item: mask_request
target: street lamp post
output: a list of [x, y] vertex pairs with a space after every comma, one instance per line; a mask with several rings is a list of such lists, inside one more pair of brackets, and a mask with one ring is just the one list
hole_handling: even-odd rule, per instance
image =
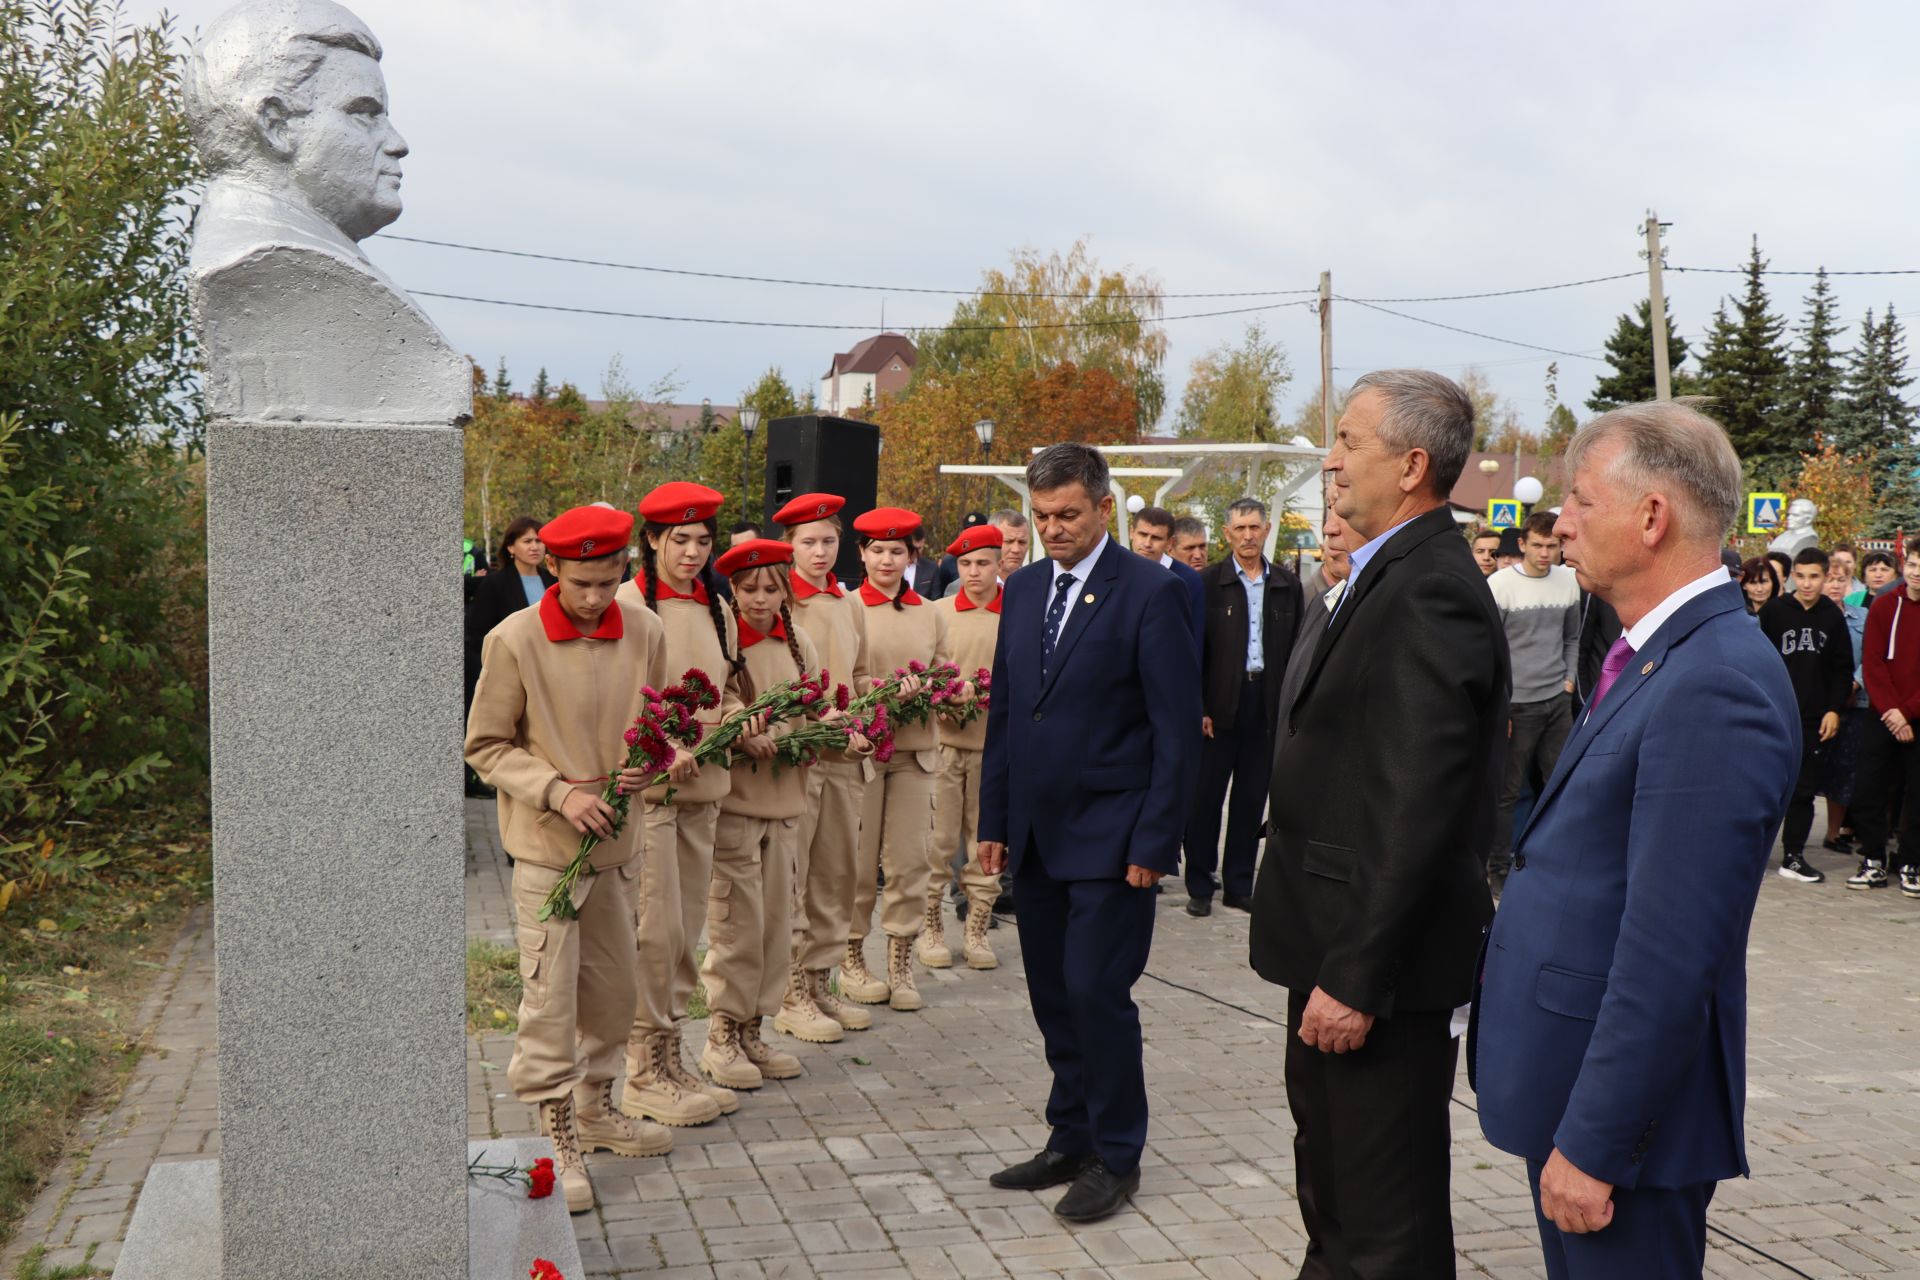
[[752, 519], [749, 497], [749, 486], [751, 471], [751, 448], [760, 418], [760, 411], [754, 408], [746, 407], [739, 410], [738, 415], [743, 434], [743, 445], [741, 507], [743, 520]]
[[[973, 424], [973, 429], [979, 442], [982, 451], [983, 465], [990, 464], [991, 449], [996, 423], [991, 419], [982, 418]], [[987, 488], [991, 490], [991, 481], [987, 481]]]

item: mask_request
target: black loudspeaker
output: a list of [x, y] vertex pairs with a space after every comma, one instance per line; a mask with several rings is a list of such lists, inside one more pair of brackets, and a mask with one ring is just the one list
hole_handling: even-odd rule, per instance
[[876, 506], [880, 432], [874, 424], [823, 415], [804, 415], [773, 420], [767, 431], [765, 510], [770, 516], [798, 493], [821, 492], [842, 496], [847, 502], [840, 514], [844, 532], [834, 574], [843, 581], [859, 582], [864, 576], [851, 521]]

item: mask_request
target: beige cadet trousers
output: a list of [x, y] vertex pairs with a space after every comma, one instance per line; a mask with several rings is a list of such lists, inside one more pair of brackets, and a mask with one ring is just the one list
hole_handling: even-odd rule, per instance
[[788, 982], [791, 940], [790, 908], [798, 818], [765, 819], [724, 812], [718, 818], [706, 921], [708, 948], [701, 970], [711, 1010], [739, 1021], [778, 1014]]
[[[704, 921], [718, 802], [702, 804], [647, 804], [645, 808], [645, 851], [641, 862], [637, 940], [638, 1000], [633, 1021], [629, 1071], [645, 1057], [641, 1044], [648, 1035], [674, 1029], [677, 1017], [684, 1017], [697, 972], [693, 957]], [[688, 910], [689, 885], [696, 905]]]
[[916, 937], [923, 927], [927, 889], [929, 848], [932, 842], [932, 805], [938, 755], [933, 750], [900, 753], [884, 765], [875, 765], [876, 775], [867, 785], [863, 801], [855, 900], [848, 937], [863, 940], [870, 928], [877, 889], [877, 871], [884, 866], [886, 880], [880, 927], [891, 937]]
[[621, 1048], [633, 1020], [636, 995], [634, 944], [641, 860], [638, 855], [627, 864], [587, 876], [577, 919], [539, 919], [540, 907], [562, 873], [557, 869], [516, 861], [511, 884], [523, 987], [514, 1050], [508, 1067], [507, 1080], [519, 1101], [531, 1103], [567, 1097], [579, 1083], [596, 1084], [618, 1076]]
[[952, 880], [951, 858], [957, 843], [967, 854], [960, 878], [969, 903], [985, 903], [990, 906], [1000, 895], [999, 877], [983, 872], [978, 856], [977, 837], [983, 752], [944, 745], [939, 748], [941, 765], [935, 788], [932, 834], [930, 846], [928, 900], [935, 903], [942, 898]]
[[829, 969], [840, 962], [848, 936], [855, 898], [855, 868], [859, 853], [861, 795], [866, 783], [859, 763], [822, 763], [809, 768], [806, 778], [806, 809], [796, 825], [796, 854], [793, 881], [792, 962], [805, 970]]

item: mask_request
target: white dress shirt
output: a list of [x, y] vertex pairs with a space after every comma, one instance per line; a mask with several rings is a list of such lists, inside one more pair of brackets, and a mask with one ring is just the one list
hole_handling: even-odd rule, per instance
[[[1067, 622], [1075, 606], [1084, 596], [1091, 568], [1108, 546], [1111, 537], [1103, 533], [1099, 542], [1087, 556], [1071, 565], [1063, 565], [1057, 561], [1052, 561], [1051, 592], [1058, 592], [1060, 577], [1071, 573], [1076, 579], [1076, 586], [1068, 593], [1065, 607], [1059, 622], [1061, 636], [1064, 636]], [[1054, 595], [1050, 594], [1043, 608], [1043, 632], [1045, 615], [1052, 607]]]
[[1691, 600], [1704, 593], [1732, 580], [1728, 570], [1723, 566], [1716, 565], [1714, 569], [1673, 592], [1631, 627], [1625, 629], [1623, 635], [1636, 653], [1644, 649], [1664, 623]]

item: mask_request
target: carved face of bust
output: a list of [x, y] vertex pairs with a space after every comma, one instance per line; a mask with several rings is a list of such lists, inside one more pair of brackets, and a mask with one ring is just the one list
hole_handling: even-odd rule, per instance
[[291, 184], [311, 206], [357, 242], [395, 221], [401, 213], [401, 160], [409, 150], [387, 113], [386, 87], [378, 62], [354, 50], [332, 49], [304, 87], [309, 109], [279, 121]]
[[1792, 501], [1789, 505], [1786, 518], [1785, 528], [1790, 531], [1799, 531], [1811, 528], [1817, 515], [1817, 507], [1811, 500], [1800, 498]]

